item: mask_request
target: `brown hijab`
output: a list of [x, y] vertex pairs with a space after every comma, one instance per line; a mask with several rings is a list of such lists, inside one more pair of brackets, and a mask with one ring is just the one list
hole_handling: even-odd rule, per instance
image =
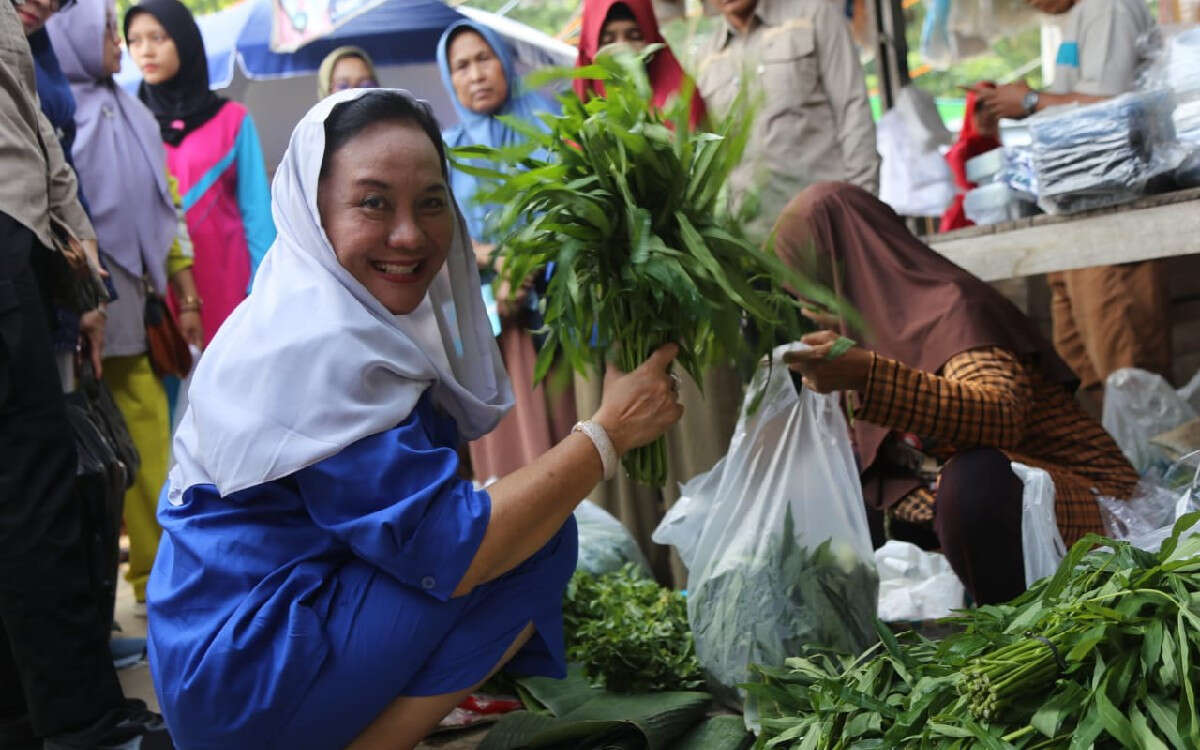
[[[892, 209], [864, 190], [845, 183], [817, 183], [800, 193], [784, 210], [776, 226], [775, 252], [792, 267], [811, 269], [814, 261], [827, 265], [832, 261], [832, 287], [839, 297], [860, 313], [866, 331], [844, 331], [881, 355], [926, 372], [937, 373], [952, 356], [980, 347], [999, 347], [1031, 360], [1045, 378], [1073, 392], [1079, 381], [1032, 322], [995, 289], [945, 258], [913, 236]], [[889, 429], [858, 420], [854, 426], [855, 440], [864, 476], [870, 471]], [[864, 488], [869, 503], [885, 509], [916, 486], [907, 481]]]

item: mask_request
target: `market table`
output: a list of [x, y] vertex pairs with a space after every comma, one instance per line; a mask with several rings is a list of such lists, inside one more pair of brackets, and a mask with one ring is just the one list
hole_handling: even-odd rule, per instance
[[971, 227], [927, 238], [935, 250], [985, 281], [997, 281], [1058, 271], [1200, 253], [1200, 187], [1169, 193], [1148, 196], [1128, 204], [1063, 216], [1043, 215], [992, 225]]

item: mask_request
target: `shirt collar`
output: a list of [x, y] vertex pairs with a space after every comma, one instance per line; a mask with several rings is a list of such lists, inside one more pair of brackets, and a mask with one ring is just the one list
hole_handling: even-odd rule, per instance
[[771, 20], [771, 15], [768, 8], [769, 0], [758, 0], [751, 22], [749, 32], [739, 32], [732, 27], [726, 18], [722, 17], [722, 24], [719, 29], [720, 39], [720, 48], [724, 48], [734, 36], [743, 33], [752, 33], [760, 26], [772, 26], [776, 24]]

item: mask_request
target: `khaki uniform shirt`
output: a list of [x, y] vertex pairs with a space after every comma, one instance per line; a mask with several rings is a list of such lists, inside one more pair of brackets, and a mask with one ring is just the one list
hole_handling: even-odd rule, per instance
[[730, 113], [743, 80], [751, 85], [750, 102], [757, 105], [755, 125], [742, 162], [732, 176], [729, 188], [736, 208], [757, 192], [760, 206], [757, 218], [746, 228], [755, 239], [764, 238], [787, 203], [806, 186], [824, 180], [846, 181], [877, 193], [880, 159], [876, 149], [876, 136], [861, 64], [840, 4], [824, 0], [760, 0], [748, 30], [742, 34], [724, 22], [701, 51], [697, 84], [710, 112], [721, 119]]
[[1057, 51], [1053, 84], [1048, 89], [1058, 94], [1075, 93], [1094, 96], [1115, 96], [1135, 89], [1137, 71], [1143, 60], [1139, 47], [1139, 39], [1156, 25], [1144, 0], [1082, 0], [1071, 9], [1064, 30], [1064, 38]]
[[33, 60], [24, 30], [11, 2], [0, 0], [0, 211], [30, 229], [46, 247], [55, 247], [51, 227], [51, 215], [78, 239], [95, 239], [95, 233], [78, 200], [75, 174], [66, 162], [53, 129], [39, 108]]

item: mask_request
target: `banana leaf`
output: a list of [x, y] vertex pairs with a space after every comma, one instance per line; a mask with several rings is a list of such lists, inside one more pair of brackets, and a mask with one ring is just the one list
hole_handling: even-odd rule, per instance
[[711, 696], [706, 693], [685, 692], [624, 695], [597, 691], [596, 696], [558, 717], [524, 711], [511, 714], [502, 719], [484, 739], [479, 750], [518, 750], [537, 748], [569, 750], [595, 749], [614, 750], [666, 750], [704, 718], [711, 703]]

